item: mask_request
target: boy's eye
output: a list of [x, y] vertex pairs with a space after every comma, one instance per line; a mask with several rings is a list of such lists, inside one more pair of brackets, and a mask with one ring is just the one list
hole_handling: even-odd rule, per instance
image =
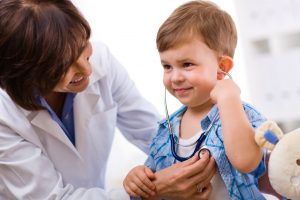
[[193, 65], [192, 63], [183, 63], [183, 67], [189, 67]]
[[165, 65], [162, 65], [165, 70], [167, 70], [171, 69], [171, 66], [169, 65], [163, 64]]

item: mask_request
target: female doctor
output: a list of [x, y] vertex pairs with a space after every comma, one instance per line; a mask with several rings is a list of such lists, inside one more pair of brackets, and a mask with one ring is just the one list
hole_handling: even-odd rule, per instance
[[[69, 0], [0, 0], [0, 143], [0, 199], [109, 199], [111, 194], [104, 190], [104, 179], [107, 162], [113, 139], [116, 126], [128, 140], [147, 153], [151, 137], [157, 127], [158, 115], [154, 107], [141, 97], [125, 70], [102, 43], [93, 44], [89, 43], [90, 29], [88, 23]], [[215, 170], [214, 161], [208, 157], [199, 160], [195, 157], [185, 162], [177, 164], [159, 173], [153, 175], [157, 183], [157, 192], [158, 196], [183, 198], [190, 199], [196, 196], [200, 199], [206, 199], [210, 193], [210, 189], [199, 194], [196, 186], [200, 184], [207, 185]]]

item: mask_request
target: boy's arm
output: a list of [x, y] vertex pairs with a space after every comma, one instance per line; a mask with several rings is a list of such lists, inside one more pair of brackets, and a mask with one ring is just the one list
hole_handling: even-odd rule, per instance
[[239, 171], [244, 173], [248, 173], [254, 170], [259, 164], [261, 160], [263, 155], [263, 151], [256, 143], [254, 137], [255, 131], [248, 119], [243, 107], [240, 97], [240, 90], [236, 84], [232, 80], [228, 79], [223, 80], [219, 81], [211, 93], [212, 100], [217, 104], [219, 111], [222, 127], [222, 134], [224, 139], [224, 143], [226, 154], [231, 164]]

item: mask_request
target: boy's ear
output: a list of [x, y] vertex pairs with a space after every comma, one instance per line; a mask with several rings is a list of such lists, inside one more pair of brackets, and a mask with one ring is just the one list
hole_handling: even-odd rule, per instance
[[229, 71], [232, 69], [234, 62], [233, 64], [233, 59], [229, 56], [221, 56], [220, 60], [219, 61], [219, 66], [220, 70], [217, 75], [218, 80], [225, 79], [223, 78], [227, 75], [225, 74], [230, 72]]

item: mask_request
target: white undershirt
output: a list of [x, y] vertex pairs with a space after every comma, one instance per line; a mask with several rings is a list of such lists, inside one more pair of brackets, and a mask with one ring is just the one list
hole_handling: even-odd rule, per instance
[[[230, 200], [225, 184], [220, 175], [219, 171], [217, 171], [215, 175], [213, 177], [211, 181], [212, 187], [213, 189], [211, 195], [210, 194], [209, 200]], [[200, 131], [199, 133], [194, 135], [193, 137], [186, 139], [179, 138], [179, 146], [178, 144], [177, 154], [182, 157], [186, 157], [191, 155], [195, 148], [197, 139], [200, 137], [201, 133]]]

